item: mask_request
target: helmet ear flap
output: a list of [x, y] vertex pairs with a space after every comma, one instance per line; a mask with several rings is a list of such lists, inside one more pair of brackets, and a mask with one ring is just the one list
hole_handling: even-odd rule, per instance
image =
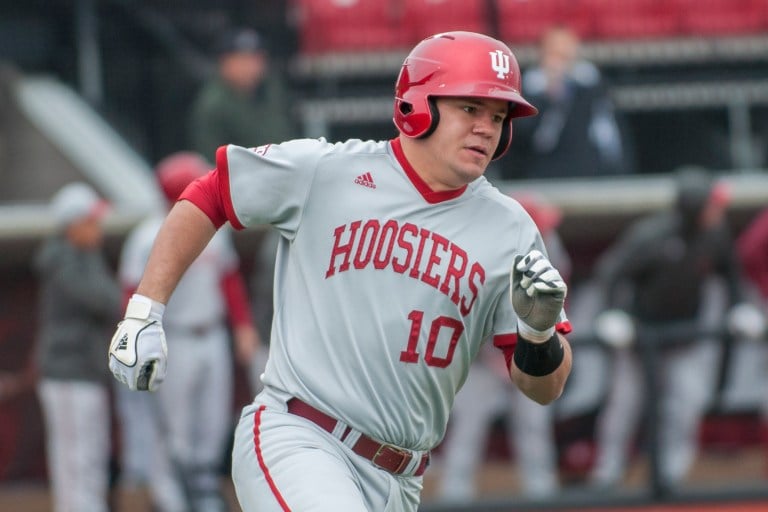
[[411, 137], [420, 138], [425, 138], [431, 134], [436, 129], [439, 118], [439, 111], [434, 98], [426, 97], [424, 102], [427, 108], [420, 107], [420, 109], [415, 108], [413, 103], [400, 99], [396, 99], [394, 121], [399, 130]]
[[427, 102], [429, 110], [429, 116], [430, 122], [428, 128], [417, 138], [425, 138], [432, 134], [437, 127], [440, 117], [439, 111], [437, 105], [435, 97], [427, 97]]
[[396, 103], [396, 107], [398, 111], [402, 116], [406, 116], [413, 112], [413, 105], [409, 102], [402, 100], [398, 100]]

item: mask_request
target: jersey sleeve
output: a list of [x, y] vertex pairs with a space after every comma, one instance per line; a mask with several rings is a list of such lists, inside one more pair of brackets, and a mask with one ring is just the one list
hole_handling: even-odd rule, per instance
[[323, 140], [300, 139], [279, 144], [272, 144], [250, 149], [233, 145], [220, 147], [217, 153], [217, 169], [220, 174], [224, 209], [233, 225], [247, 227], [268, 224], [275, 225], [288, 239], [293, 237], [300, 223], [306, 199], [313, 182], [319, 160], [333, 146]]

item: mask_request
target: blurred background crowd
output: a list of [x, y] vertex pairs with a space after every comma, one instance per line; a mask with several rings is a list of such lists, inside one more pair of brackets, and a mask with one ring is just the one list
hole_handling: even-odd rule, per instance
[[[167, 394], [145, 400], [115, 386], [105, 364], [108, 337], [135, 285], [158, 220], [186, 183], [214, 164], [216, 146], [228, 143], [255, 146], [300, 137], [390, 139], [397, 133], [391, 121], [394, 82], [406, 52], [423, 37], [449, 29], [483, 32], [508, 42], [521, 64], [524, 95], [541, 113], [515, 122], [511, 150], [488, 169], [487, 178], [522, 203], [542, 231], [550, 257], [570, 284], [566, 311], [573, 325], [574, 370], [563, 397], [552, 406], [538, 406], [513, 390], [498, 353], [481, 354], [457, 400], [450, 426], [424, 482], [426, 510], [477, 510], [482, 501], [573, 506], [640, 496], [654, 502], [703, 492], [768, 497], [768, 346], [765, 333], [768, 291], [768, 0], [229, 0], [30, 0], [0, 3], [0, 461], [0, 504], [36, 512], [17, 489], [43, 489], [42, 512], [80, 492], [95, 511], [235, 512], [226, 482], [229, 434], [241, 407], [257, 392], [269, 340], [274, 242], [271, 234], [225, 232], [195, 273], [204, 283], [187, 285], [187, 297], [214, 296], [214, 303], [177, 306], [176, 363], [188, 369]], [[221, 374], [216, 389], [198, 389], [194, 371]], [[131, 422], [127, 408], [143, 408], [145, 421]], [[121, 504], [125, 492], [142, 501]]]

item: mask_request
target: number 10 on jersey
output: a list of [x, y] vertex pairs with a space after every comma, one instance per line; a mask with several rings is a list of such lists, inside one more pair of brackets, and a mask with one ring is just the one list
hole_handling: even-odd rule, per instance
[[[428, 366], [443, 368], [448, 366], [451, 362], [459, 339], [464, 330], [463, 324], [457, 319], [444, 316], [439, 316], [431, 322], [424, 355], [424, 360]], [[419, 348], [419, 338], [424, 319], [424, 311], [414, 310], [409, 313], [408, 318], [411, 324], [407, 348], [400, 353], [400, 361], [407, 363], [417, 363], [420, 357]], [[436, 354], [437, 345], [440, 333], [442, 329], [449, 329], [451, 332], [446, 353], [442, 357]]]

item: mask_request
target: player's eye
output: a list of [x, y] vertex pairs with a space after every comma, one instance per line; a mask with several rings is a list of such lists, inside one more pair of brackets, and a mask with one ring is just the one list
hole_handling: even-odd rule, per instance
[[464, 105], [463, 108], [464, 111], [468, 113], [473, 114], [477, 112], [477, 107], [473, 105]]

